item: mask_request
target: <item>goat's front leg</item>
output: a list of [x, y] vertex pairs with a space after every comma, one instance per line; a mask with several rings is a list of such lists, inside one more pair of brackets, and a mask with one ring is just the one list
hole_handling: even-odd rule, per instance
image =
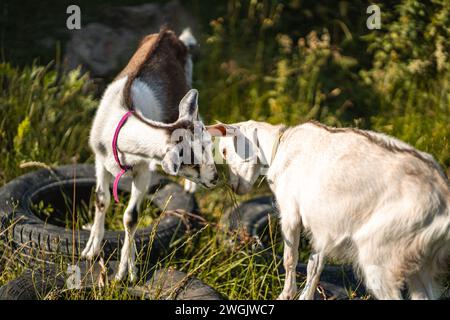
[[112, 175], [104, 168], [103, 164], [100, 160], [96, 159], [95, 168], [96, 166], [96, 188], [95, 213], [94, 222], [92, 226], [89, 239], [82, 253], [82, 257], [88, 259], [93, 259], [100, 251], [102, 242], [104, 235], [105, 214], [110, 204], [110, 195], [109, 186]]
[[312, 300], [319, 281], [320, 275], [323, 269], [324, 265], [324, 254], [321, 252], [311, 254], [308, 260], [307, 269], [307, 277], [306, 284], [300, 296], [299, 300]]
[[281, 221], [282, 233], [284, 241], [284, 247], [283, 262], [286, 273], [284, 287], [282, 292], [277, 299], [280, 300], [293, 299], [297, 293], [296, 274], [296, 267], [298, 260], [298, 255], [299, 241], [301, 229], [301, 224], [294, 218], [283, 214], [297, 214], [297, 212], [290, 212], [282, 211], [282, 216]]
[[135, 167], [130, 200], [123, 216], [123, 220], [125, 231], [125, 237], [122, 249], [118, 271], [115, 277], [118, 280], [122, 280], [128, 270], [129, 277], [131, 282], [136, 281], [137, 275], [137, 271], [135, 265], [135, 258], [136, 252], [134, 244], [134, 235], [136, 231], [140, 206], [149, 186], [151, 174], [148, 168], [136, 168]]

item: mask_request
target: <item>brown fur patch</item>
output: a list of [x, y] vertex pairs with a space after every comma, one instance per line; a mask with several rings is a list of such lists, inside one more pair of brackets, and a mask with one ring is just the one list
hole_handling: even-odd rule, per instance
[[[141, 42], [137, 50], [130, 60], [126, 67], [122, 70], [116, 78], [117, 79], [127, 76], [128, 78], [123, 90], [123, 95], [124, 103], [128, 110], [134, 110], [133, 102], [131, 96], [131, 87], [134, 81], [138, 78], [151, 86], [152, 81], [157, 80], [158, 84], [158, 90], [162, 96], [161, 98], [165, 116], [164, 123], [174, 123], [173, 131], [178, 128], [186, 128], [186, 123], [174, 124], [178, 117], [179, 103], [189, 89], [186, 79], [184, 68], [187, 59], [188, 51], [185, 45], [178, 38], [173, 31], [164, 28], [157, 34], [152, 34], [145, 37]], [[138, 114], [135, 114], [135, 116], [152, 127], [159, 127], [154, 123], [150, 123]]]

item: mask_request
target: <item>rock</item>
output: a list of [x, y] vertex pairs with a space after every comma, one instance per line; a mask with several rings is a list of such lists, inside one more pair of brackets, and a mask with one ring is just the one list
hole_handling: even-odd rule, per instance
[[106, 9], [102, 14], [103, 23], [90, 23], [82, 26], [80, 30], [70, 32], [71, 38], [66, 46], [65, 55], [66, 66], [70, 70], [81, 66], [82, 71], [89, 72], [93, 78], [112, 78], [124, 67], [136, 49], [140, 40], [147, 34], [158, 32], [162, 25], [167, 25], [179, 33], [186, 27], [195, 27], [194, 19], [185, 10], [178, 1], [171, 1], [166, 4], [146, 4], [138, 6], [125, 6]]
[[105, 77], [110, 76], [124, 65], [133, 52], [132, 48], [138, 41], [139, 36], [125, 29], [115, 29], [101, 24], [93, 23], [88, 25], [74, 35], [67, 45], [66, 50], [66, 55], [65, 60], [69, 69], [74, 69], [81, 65], [82, 71], [89, 71], [93, 77]]

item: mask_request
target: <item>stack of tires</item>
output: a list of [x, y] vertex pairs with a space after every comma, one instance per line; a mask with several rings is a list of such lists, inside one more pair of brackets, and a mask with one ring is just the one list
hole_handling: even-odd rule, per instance
[[[96, 184], [95, 171], [93, 165], [68, 165], [49, 170], [44, 169], [29, 173], [15, 179], [0, 189], [0, 233], [3, 237], [2, 242], [8, 252], [14, 252], [15, 257], [33, 269], [26, 270], [22, 275], [0, 288], [0, 299], [35, 299], [45, 297], [47, 293], [54, 289], [63, 289], [66, 285], [66, 274], [58, 274], [58, 259], [65, 261], [75, 261], [82, 278], [98, 269], [98, 265], [90, 266], [79, 257], [89, 238], [90, 231], [81, 229], [75, 231], [67, 226], [72, 222], [71, 209], [89, 205]], [[135, 237], [137, 251], [144, 254], [146, 262], [153, 263], [168, 253], [173, 242], [198, 226], [196, 222], [189, 213], [198, 213], [198, 207], [194, 196], [184, 191], [180, 185], [155, 174], [149, 187], [148, 193], [153, 205], [166, 213], [157, 223], [137, 230]], [[137, 297], [156, 298], [152, 293], [157, 282], [164, 287], [174, 285], [183, 279], [182, 288], [174, 299], [196, 298], [201, 299], [219, 299], [220, 295], [210, 287], [198, 280], [178, 271], [158, 270], [147, 278], [151, 281], [142, 288], [130, 290]], [[102, 260], [108, 262], [108, 276], [114, 273], [115, 261], [118, 260], [124, 237], [124, 231], [105, 231], [104, 243], [101, 254]], [[118, 186], [122, 195], [128, 193], [131, 187], [131, 180], [123, 178]], [[45, 216], [41, 213], [48, 207], [52, 215]]]
[[[80, 277], [87, 280], [83, 282], [83, 287], [88, 289], [94, 287], [107, 269], [107, 279], [114, 275], [124, 237], [124, 231], [106, 231], [101, 256], [101, 262], [106, 261], [107, 266], [99, 262], [89, 263], [79, 257], [88, 240], [90, 231], [72, 227], [74, 222], [71, 213], [76, 208], [88, 206], [96, 184], [95, 171], [93, 165], [77, 165], [75, 166], [63, 166], [50, 170], [44, 169], [29, 173], [15, 179], [0, 189], [0, 218], [2, 241], [9, 251], [14, 253], [25, 265], [33, 267], [0, 288], [0, 299], [37, 299], [44, 298], [55, 289], [67, 289], [69, 274], [61, 274], [61, 264], [71, 260], [77, 266]], [[167, 256], [174, 241], [178, 240], [191, 230], [195, 230], [199, 225], [194, 218], [199, 212], [195, 197], [176, 183], [155, 174], [148, 191], [148, 196], [155, 207], [165, 213], [158, 223], [137, 230], [135, 237], [137, 251], [141, 253], [146, 263], [156, 264], [159, 258]], [[180, 271], [163, 269], [157, 270], [145, 277], [147, 281], [143, 286], [127, 288], [131, 298], [160, 299], [222, 299], [221, 295], [212, 288], [198, 280]], [[242, 203], [225, 215], [225, 223], [231, 231], [242, 227], [246, 235], [255, 238], [261, 249], [272, 244], [268, 242], [275, 239], [267, 237], [269, 227], [276, 228], [277, 214], [272, 197], [259, 197]], [[323, 290], [317, 299], [348, 299], [348, 292], [345, 288], [359, 289], [358, 282], [349, 268], [327, 266], [322, 274], [320, 286]], [[118, 186], [123, 197], [131, 189], [131, 181], [124, 178]], [[301, 274], [306, 274], [306, 264], [298, 264], [297, 271]], [[45, 216], [45, 209], [50, 206], [51, 214]], [[272, 254], [262, 258], [270, 260], [274, 259]], [[281, 241], [280, 233], [275, 241]]]

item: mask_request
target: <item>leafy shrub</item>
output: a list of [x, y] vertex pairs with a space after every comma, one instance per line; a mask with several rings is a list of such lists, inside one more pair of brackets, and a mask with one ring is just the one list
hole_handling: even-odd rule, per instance
[[449, 56], [450, 44], [448, 40], [450, 36], [450, 7], [446, 1], [437, 0], [433, 1], [427, 1], [405, 0], [396, 8], [395, 15], [386, 24], [387, 31], [381, 36], [372, 33], [367, 39], [370, 43], [369, 48], [374, 56], [372, 69], [361, 72], [361, 78], [366, 84], [371, 86], [381, 99], [381, 112], [372, 118], [373, 128], [395, 136], [414, 145], [418, 148], [431, 153], [446, 167], [450, 166], [450, 64]]
[[[420, 149], [431, 153], [446, 167], [450, 166], [450, 140], [449, 44], [450, 7], [442, 0], [428, 1], [405, 0], [395, 7], [385, 4], [382, 13], [382, 29], [366, 34], [354, 26], [349, 30], [357, 30], [353, 36], [343, 22], [339, 22], [345, 32], [333, 32], [334, 39], [327, 29], [316, 27], [307, 31], [301, 21], [296, 24], [298, 29], [288, 29], [292, 24], [291, 18], [295, 1], [279, 2], [229, 0], [226, 11], [222, 16], [211, 21], [203, 56], [196, 65], [196, 86], [200, 88], [201, 100], [208, 103], [200, 106], [207, 121], [217, 120], [235, 122], [251, 119], [295, 125], [312, 118], [336, 126], [354, 125], [387, 133], [410, 143]], [[294, 11], [302, 17], [310, 7], [327, 14], [323, 19], [334, 21], [340, 16], [316, 7], [310, 3], [307, 9], [299, 4]]]
[[35, 161], [41, 161], [50, 165], [71, 162], [73, 157], [78, 157], [80, 162], [88, 159], [90, 155], [87, 145], [90, 123], [94, 115], [96, 103], [92, 96], [87, 75], [81, 76], [78, 70], [67, 73], [62, 73], [50, 66], [44, 67], [35, 65], [21, 69], [13, 67], [9, 64], [3, 62], [0, 66], [0, 128], [0, 149], [2, 156], [0, 160], [0, 185], [21, 173], [19, 166], [22, 162]]
[[357, 59], [342, 54], [338, 48], [331, 43], [329, 32], [325, 29], [318, 32], [314, 30], [302, 36], [283, 33], [284, 7], [280, 2], [271, 4], [261, 1], [252, 1], [242, 2], [230, 1], [227, 14], [210, 22], [212, 31], [206, 40], [207, 45], [204, 55], [197, 65], [197, 85], [208, 104], [201, 110], [208, 120], [220, 119], [222, 121], [241, 121], [251, 118], [276, 123], [282, 121], [292, 125], [313, 118], [332, 124], [353, 123], [353, 119], [363, 117], [368, 113], [362, 101], [367, 90], [357, 84], [357, 77], [354, 72], [357, 65]]

